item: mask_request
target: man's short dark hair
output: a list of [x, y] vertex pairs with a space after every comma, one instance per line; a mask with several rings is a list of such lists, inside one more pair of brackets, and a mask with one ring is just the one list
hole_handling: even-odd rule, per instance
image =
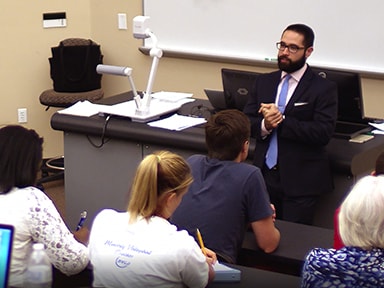
[[235, 109], [230, 109], [226, 110], [223, 110], [211, 116], [205, 126], [205, 131], [206, 143], [209, 157], [218, 159], [232, 161], [237, 157], [243, 148], [244, 142], [250, 139], [250, 119], [242, 112]]
[[8, 193], [13, 187], [22, 188], [35, 185], [36, 184], [37, 174], [41, 166], [42, 156], [42, 147], [43, 139], [34, 130], [25, 128], [17, 125], [9, 125], [0, 129], [0, 193]]
[[294, 31], [304, 36], [304, 44], [305, 48], [308, 48], [313, 46], [314, 44], [314, 38], [315, 38], [313, 30], [308, 26], [304, 24], [291, 24], [285, 29], [283, 33], [288, 30], [290, 31]]

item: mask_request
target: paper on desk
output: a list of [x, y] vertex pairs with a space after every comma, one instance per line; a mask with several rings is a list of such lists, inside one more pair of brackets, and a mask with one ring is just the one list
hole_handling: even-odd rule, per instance
[[370, 125], [379, 130], [384, 131], [384, 122], [380, 123], [375, 123], [369, 122], [369, 126]]
[[213, 266], [215, 273], [214, 282], [237, 282], [241, 280], [241, 271], [237, 269], [230, 267], [220, 263], [217, 261]]
[[87, 100], [83, 101], [79, 101], [67, 108], [62, 110], [59, 110], [58, 113], [70, 115], [80, 116], [89, 117], [93, 115], [98, 114], [98, 112], [102, 110], [101, 107], [105, 106], [106, 105], [94, 104], [92, 103]]
[[191, 127], [201, 124], [205, 123], [207, 121], [203, 118], [199, 118], [195, 117], [185, 116], [177, 114], [175, 114], [167, 118], [155, 121], [148, 123], [148, 125], [152, 127], [156, 127], [170, 130], [174, 130], [178, 131]]
[[191, 93], [174, 92], [160, 91], [162, 92], [157, 92], [152, 94], [151, 96], [154, 98], [165, 101], [172, 102], [177, 102], [185, 98], [189, 98], [193, 96], [193, 94]]
[[376, 130], [372, 130], [371, 133], [375, 135], [384, 135], [384, 131], [383, 130], [375, 129]]
[[235, 269], [233, 268], [232, 268], [223, 264], [222, 264], [218, 261], [216, 261], [214, 265], [213, 266], [213, 267], [215, 271], [215, 272], [222, 271], [231, 271]]

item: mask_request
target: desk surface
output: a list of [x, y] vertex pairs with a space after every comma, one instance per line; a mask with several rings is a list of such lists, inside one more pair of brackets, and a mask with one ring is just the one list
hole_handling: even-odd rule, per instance
[[278, 287], [291, 288], [295, 288], [300, 287], [301, 278], [296, 276], [288, 275], [280, 273], [264, 270], [252, 268], [236, 265], [228, 265], [240, 270], [241, 270], [241, 281], [232, 283], [224, 282], [226, 283], [214, 282], [209, 284], [207, 288], [219, 288], [223, 287], [228, 288], [243, 288], [258, 287], [262, 288], [267, 287], [280, 288]]
[[[206, 153], [204, 130], [201, 125], [180, 131], [172, 131], [159, 128], [149, 127], [147, 124], [131, 122], [129, 118], [112, 117], [105, 132], [105, 136], [118, 139], [126, 139], [138, 141], [143, 141], [152, 144], [173, 146], [177, 148], [190, 149], [199, 153]], [[347, 139], [332, 138], [327, 148], [332, 166], [338, 171], [350, 175], [357, 175], [369, 171], [374, 167], [374, 163], [377, 157], [384, 149], [384, 136], [377, 135], [371, 140], [364, 143], [350, 143]], [[105, 123], [105, 117], [96, 116], [90, 117], [83, 117], [67, 115], [56, 113], [51, 117], [51, 125], [53, 129], [97, 136], [102, 134]], [[195, 102], [184, 104], [177, 113], [184, 115], [193, 114], [194, 110], [200, 105], [205, 111], [213, 109], [208, 100], [197, 99]], [[128, 92], [102, 99], [97, 103], [110, 105], [127, 101], [132, 99], [132, 92]], [[251, 144], [249, 150], [248, 159], [252, 160], [255, 147], [255, 140], [251, 138]]]
[[[280, 288], [278, 287], [291, 288], [295, 288], [300, 287], [301, 278], [296, 276], [288, 275], [280, 273], [269, 271], [246, 267], [238, 265], [232, 265], [226, 264], [241, 271], [241, 280], [238, 282], [213, 282], [208, 285], [207, 288], [243, 288], [258, 287], [262, 288], [267, 287]], [[67, 276], [55, 268], [53, 270], [53, 287], [82, 287], [84, 288], [91, 287], [93, 276], [91, 268], [87, 268], [80, 273], [72, 276]]]
[[[207, 288], [243, 288], [258, 287], [262, 288], [267, 287], [280, 288], [278, 287], [287, 288], [295, 288], [300, 287], [301, 278], [299, 277], [275, 272], [246, 267], [238, 265], [229, 265], [228, 265], [241, 271], [241, 280], [238, 282], [213, 282], [208, 285]], [[80, 273], [72, 276], [67, 276], [55, 268], [53, 270], [53, 287], [82, 287], [84, 288], [91, 287], [93, 278], [92, 269], [88, 268], [84, 270]]]
[[239, 264], [254, 267], [266, 266], [272, 270], [295, 275], [300, 275], [303, 263], [307, 254], [311, 249], [316, 247], [321, 248], [332, 248], [333, 244], [333, 230], [325, 228], [294, 223], [280, 220], [276, 220], [276, 227], [279, 229], [281, 236], [280, 244], [276, 251], [270, 254], [267, 254], [259, 250], [256, 243], [254, 235], [252, 231], [247, 231], [243, 242], [242, 249], [239, 256]]

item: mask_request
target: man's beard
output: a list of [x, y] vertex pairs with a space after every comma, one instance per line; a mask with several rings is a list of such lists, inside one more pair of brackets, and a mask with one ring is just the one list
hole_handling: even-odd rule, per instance
[[[306, 58], [304, 54], [303, 57], [294, 62], [289, 59], [288, 57], [284, 56], [279, 56], [278, 59], [278, 65], [279, 69], [288, 73], [292, 73], [300, 69], [304, 66], [306, 62]], [[288, 64], [284, 63], [280, 62], [282, 61], [280, 60], [284, 58], [288, 60]]]

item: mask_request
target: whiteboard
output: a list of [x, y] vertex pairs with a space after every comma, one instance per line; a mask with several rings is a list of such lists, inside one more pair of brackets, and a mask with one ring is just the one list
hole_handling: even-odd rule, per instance
[[[149, 27], [158, 39], [158, 47], [164, 50], [204, 56], [221, 57], [266, 61], [265, 59], [276, 58], [277, 54], [275, 43], [279, 41], [283, 30], [291, 23], [303, 23], [308, 25], [315, 31], [315, 49], [308, 61], [311, 65], [377, 73], [384, 73], [384, 19], [383, 15], [384, 1], [378, 0], [371, 1], [331, 0], [312, 1], [304, 0], [293, 0], [289, 1], [271, 0], [143, 0], [144, 15], [150, 16]], [[145, 39], [144, 47], [150, 48], [152, 44], [150, 39]]]

